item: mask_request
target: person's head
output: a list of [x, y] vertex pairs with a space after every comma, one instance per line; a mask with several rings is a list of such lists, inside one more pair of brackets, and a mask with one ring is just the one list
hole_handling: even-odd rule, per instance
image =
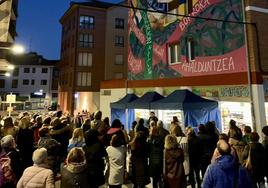
[[170, 135], [171, 134], [175, 136], [185, 136], [180, 126], [178, 125], [174, 126], [172, 126], [170, 131]]
[[60, 118], [56, 117], [50, 122], [50, 125], [53, 127], [58, 127], [56, 126], [60, 125], [61, 121]]
[[236, 121], [232, 119], [231, 119], [229, 123], [230, 128], [231, 127], [235, 127], [234, 126], [236, 127]]
[[231, 152], [231, 148], [229, 144], [224, 140], [219, 140], [217, 143], [217, 151], [218, 151], [220, 155], [229, 155]]
[[262, 129], [263, 134], [266, 136], [268, 136], [268, 126], [264, 126]]
[[142, 118], [140, 118], [138, 122], [138, 125], [144, 125], [144, 119]]
[[152, 127], [156, 127], [156, 125], [155, 121], [151, 120], [149, 124], [151, 128]]
[[39, 132], [39, 136], [42, 137], [50, 136], [49, 135], [49, 129], [46, 127], [41, 127], [38, 132]]
[[72, 140], [83, 141], [84, 140], [83, 129], [81, 128], [75, 128], [72, 135]]
[[158, 127], [156, 126], [150, 126], [150, 136], [158, 136]]
[[44, 164], [48, 163], [47, 162], [47, 149], [43, 148], [39, 148], [41, 149], [37, 149], [33, 152], [32, 159], [33, 163], [37, 165]]
[[155, 116], [155, 112], [151, 111], [150, 113], [150, 117], [154, 117]]
[[91, 119], [90, 118], [86, 118], [83, 123], [85, 125], [90, 125], [91, 121]]
[[6, 117], [3, 119], [4, 122], [3, 126], [4, 128], [13, 126], [13, 122], [12, 117]]
[[75, 147], [73, 148], [69, 151], [69, 152], [67, 156], [66, 161], [67, 164], [74, 163], [80, 163], [85, 162], [85, 154], [84, 152], [81, 148]]
[[123, 145], [122, 140], [120, 136], [116, 134], [114, 134], [111, 139], [110, 144], [111, 146], [116, 147], [121, 147], [119, 146]]
[[157, 127], [159, 128], [163, 128], [163, 122], [160, 120], [158, 120], [157, 123]]
[[63, 112], [61, 111], [57, 111], [56, 113], [56, 117], [60, 118], [63, 114]]
[[35, 119], [37, 124], [42, 124], [42, 116], [37, 116]]
[[229, 132], [229, 137], [237, 140], [241, 140], [241, 135], [242, 137], [241, 132], [241, 130], [240, 132], [238, 127], [230, 127]]
[[204, 124], [200, 124], [198, 127], [199, 134], [200, 133], [206, 133], [206, 128]]
[[103, 120], [103, 121], [106, 125], [110, 125], [110, 122], [109, 117], [105, 117]]
[[178, 147], [178, 145], [177, 138], [174, 136], [170, 134], [171, 135], [167, 135], [165, 138], [165, 146], [164, 144], [165, 149], [174, 149]]
[[47, 117], [43, 120], [43, 124], [48, 125], [50, 125], [51, 119], [52, 121], [51, 117], [47, 116], [49, 117]]
[[114, 128], [121, 128], [122, 126], [122, 124], [120, 120], [118, 119], [114, 119], [116, 120], [113, 120], [111, 127]]
[[11, 149], [16, 147], [15, 142], [15, 140], [13, 136], [12, 135], [8, 135], [4, 137], [1, 139], [1, 147], [5, 150]]
[[191, 127], [186, 127], [186, 135], [189, 137], [197, 136], [196, 135], [193, 128]]
[[173, 116], [172, 118], [172, 122], [177, 123], [179, 123], [179, 121], [177, 117], [178, 116]]
[[249, 135], [252, 131], [251, 127], [249, 126], [245, 126], [244, 129], [244, 133], [245, 135]]
[[219, 135], [219, 140], [226, 140], [224, 141], [228, 142], [229, 138], [227, 134], [223, 133], [222, 133], [220, 134]]
[[132, 124], [132, 130], [135, 130], [136, 124], [137, 126], [137, 121], [133, 121]]
[[95, 111], [94, 118], [96, 120], [101, 120], [102, 118], [102, 112], [101, 111], [97, 111], [96, 113]]
[[91, 130], [86, 131], [84, 135], [85, 139], [85, 142], [87, 146], [93, 145], [94, 144], [98, 142], [99, 142], [98, 135], [99, 137], [99, 133], [98, 131], [94, 129], [89, 129]]
[[19, 125], [20, 128], [25, 129], [29, 128], [31, 124], [30, 123], [30, 118], [28, 116], [24, 116], [26, 117], [21, 118], [18, 125]]
[[260, 138], [257, 132], [251, 132], [249, 137], [251, 142], [258, 142]]

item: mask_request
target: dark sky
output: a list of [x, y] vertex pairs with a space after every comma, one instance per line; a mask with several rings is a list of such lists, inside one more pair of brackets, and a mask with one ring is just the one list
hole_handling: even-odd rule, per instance
[[[69, 7], [70, 0], [19, 0], [19, 8], [18, 12], [19, 16], [17, 20], [17, 30], [18, 36], [16, 39], [16, 43], [19, 43], [25, 46], [27, 52], [32, 51], [36, 52], [44, 57], [48, 59], [59, 59], [60, 55], [61, 31], [61, 26], [59, 20], [64, 13]], [[118, 2], [118, 0], [105, 0], [108, 2], [114, 3]]]

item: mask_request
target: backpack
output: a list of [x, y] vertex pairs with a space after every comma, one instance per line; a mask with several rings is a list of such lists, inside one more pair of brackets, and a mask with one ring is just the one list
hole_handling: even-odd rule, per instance
[[2, 155], [0, 158], [0, 167], [2, 171], [4, 183], [2, 184], [12, 183], [16, 184], [16, 178], [14, 173], [11, 167], [11, 159], [6, 155]]

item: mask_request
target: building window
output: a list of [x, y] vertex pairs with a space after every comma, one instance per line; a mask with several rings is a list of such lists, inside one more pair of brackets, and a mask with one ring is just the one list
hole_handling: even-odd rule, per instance
[[180, 46], [177, 42], [177, 44], [173, 44], [169, 45], [168, 50], [169, 54], [168, 52], [169, 63], [171, 64], [178, 63], [180, 62], [181, 51]]
[[48, 73], [48, 68], [42, 68], [41, 72], [44, 73]]
[[19, 68], [17, 66], [13, 71], [13, 76], [18, 76], [19, 74]]
[[188, 38], [187, 43], [187, 53], [188, 59], [189, 61], [193, 61], [195, 58], [195, 52], [194, 54], [195, 50], [195, 47], [193, 38]]
[[35, 73], [36, 72], [36, 68], [32, 68], [32, 73]]
[[58, 93], [52, 93], [52, 98], [57, 98], [58, 97]]
[[117, 54], [115, 57], [115, 64], [118, 65], [123, 65], [123, 55], [121, 54]]
[[87, 16], [84, 15], [80, 16], [80, 28], [85, 29], [94, 29], [94, 17], [92, 16]]
[[18, 80], [17, 79], [13, 79], [12, 82], [12, 88], [17, 88], [18, 86]]
[[88, 67], [92, 66], [92, 54], [90, 53], [82, 52], [84, 53], [79, 53], [78, 60], [78, 65], [81, 66], [88, 66]]
[[115, 46], [120, 47], [124, 47], [124, 37], [122, 36], [115, 36]]
[[78, 72], [77, 77], [77, 86], [91, 86], [91, 72]]
[[79, 39], [79, 47], [86, 48], [92, 48], [93, 46], [94, 41], [93, 39], [93, 35], [89, 34], [80, 34]]
[[43, 85], [47, 85], [47, 80], [41, 80], [41, 83], [39, 84]]
[[122, 79], [123, 77], [123, 73], [119, 72], [117, 73], [115, 73], [114, 76], [115, 79]]
[[0, 88], [5, 88], [5, 79], [0, 79]]
[[124, 29], [124, 19], [120, 18], [115, 18], [115, 28], [118, 29]]
[[24, 79], [23, 81], [23, 85], [29, 85], [29, 80], [28, 79]]
[[24, 73], [30, 73], [30, 68], [24, 68]]
[[31, 80], [31, 85], [34, 85], [35, 84], [35, 80]]

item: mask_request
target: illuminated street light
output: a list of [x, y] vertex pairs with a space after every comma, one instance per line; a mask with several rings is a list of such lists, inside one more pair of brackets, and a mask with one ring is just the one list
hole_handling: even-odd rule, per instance
[[9, 70], [14, 70], [15, 66], [14, 68], [14, 65], [8, 65], [7, 68]]
[[16, 44], [11, 47], [11, 51], [15, 54], [20, 54], [24, 53], [25, 49], [22, 45]]
[[4, 76], [9, 77], [12, 75], [8, 72], [7, 71], [4, 75]]

